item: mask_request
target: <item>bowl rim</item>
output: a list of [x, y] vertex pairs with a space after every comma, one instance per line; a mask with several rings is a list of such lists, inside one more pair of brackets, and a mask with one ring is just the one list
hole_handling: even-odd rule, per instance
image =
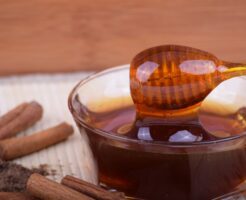
[[85, 122], [79, 115], [75, 109], [74, 109], [72, 101], [74, 96], [80, 87], [96, 77], [106, 75], [104, 74], [111, 73], [117, 71], [126, 69], [130, 67], [130, 64], [124, 64], [126, 65], [122, 65], [114, 67], [113, 67], [97, 72], [94, 73], [86, 77], [77, 83], [69, 94], [68, 99], [68, 106], [71, 113], [75, 121], [81, 123], [82, 127], [88, 129], [94, 133], [95, 133], [105, 138], [121, 142], [125, 142], [135, 144], [145, 145], [166, 147], [177, 148], [185, 148], [196, 147], [206, 145], [213, 145], [215, 144], [229, 142], [246, 137], [246, 132], [243, 133], [235, 136], [232, 136], [215, 140], [208, 141], [192, 142], [173, 142], [155, 141], [151, 141], [139, 140], [120, 136], [111, 134], [101, 129], [100, 129], [93, 127]]

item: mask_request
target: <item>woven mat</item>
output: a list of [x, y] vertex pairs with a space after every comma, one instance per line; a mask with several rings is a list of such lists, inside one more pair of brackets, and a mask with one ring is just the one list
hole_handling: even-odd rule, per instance
[[76, 126], [68, 109], [67, 102], [68, 94], [78, 81], [86, 77], [90, 73], [72, 73], [70, 74], [40, 75], [35, 75], [17, 76], [0, 78], [0, 114], [3, 114], [20, 103], [26, 101], [36, 100], [42, 104], [44, 109], [44, 114], [42, 119], [37, 124], [25, 131], [19, 134], [18, 137], [31, 134], [50, 127], [64, 121], [71, 123], [75, 129], [75, 134], [66, 141], [46, 149], [21, 158], [13, 161], [28, 167], [37, 167], [44, 164], [48, 164], [48, 170], [54, 170], [57, 172], [49, 177], [59, 182], [61, 178], [66, 175], [73, 175], [88, 181], [93, 182], [97, 181], [95, 164], [90, 150], [86, 141], [86, 136], [81, 136]]

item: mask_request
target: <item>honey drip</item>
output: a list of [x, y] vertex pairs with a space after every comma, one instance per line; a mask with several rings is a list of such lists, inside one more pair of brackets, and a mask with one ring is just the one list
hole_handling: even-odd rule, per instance
[[131, 93], [137, 112], [137, 119], [141, 121], [145, 121], [157, 122], [161, 121], [167, 123], [173, 123], [190, 121], [197, 117], [197, 111], [202, 101], [217, 85], [226, 80], [236, 76], [246, 75], [246, 65], [242, 64], [236, 64], [222, 61], [210, 53], [197, 49], [189, 47], [173, 45], [165, 45], [148, 49], [141, 52], [135, 56], [131, 63], [130, 70], [130, 85]]

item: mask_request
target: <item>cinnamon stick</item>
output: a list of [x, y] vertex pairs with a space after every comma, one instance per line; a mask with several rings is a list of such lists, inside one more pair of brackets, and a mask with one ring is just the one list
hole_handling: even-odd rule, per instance
[[43, 111], [42, 106], [38, 103], [34, 101], [33, 102], [27, 103], [23, 103], [11, 110], [0, 118], [0, 140], [3, 139], [9, 138], [14, 136], [18, 133], [28, 128], [34, 124], [40, 119], [41, 119]]
[[52, 145], [60, 142], [66, 139], [72, 134], [73, 134], [73, 127], [70, 125], [64, 122], [56, 126], [32, 135], [17, 138], [13, 138], [7, 139], [0, 141], [0, 158], [3, 160], [12, 160], [12, 159], [27, 155], [45, 148]]
[[118, 192], [110, 192], [100, 187], [82, 180], [71, 176], [65, 176], [62, 180], [62, 184], [67, 186], [77, 191], [87, 195], [98, 200], [121, 200], [126, 199], [124, 193]]
[[37, 198], [44, 200], [91, 200], [93, 199], [72, 189], [60, 184], [50, 180], [38, 174], [32, 174], [28, 180], [26, 189], [29, 194]]
[[18, 192], [0, 192], [0, 199], [3, 200], [37, 200], [37, 199], [30, 196], [26, 194]]

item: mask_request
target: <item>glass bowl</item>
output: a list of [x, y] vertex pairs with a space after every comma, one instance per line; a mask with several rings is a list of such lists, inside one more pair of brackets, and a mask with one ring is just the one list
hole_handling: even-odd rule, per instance
[[[179, 143], [162, 142], [134, 139], [117, 134], [113, 134], [109, 131], [112, 125], [119, 123], [123, 123], [128, 124], [133, 122], [135, 117], [134, 106], [130, 95], [129, 84], [129, 65], [125, 65], [118, 67], [112, 68], [93, 75], [83, 80], [75, 86], [70, 95], [68, 101], [70, 110], [74, 119], [82, 134], [86, 133], [89, 139], [89, 143], [98, 165], [98, 173], [100, 182], [110, 187], [126, 193], [127, 195], [143, 199], [167, 199], [200, 200], [211, 199], [234, 190], [237, 186], [243, 182], [246, 176], [246, 165], [245, 134], [235, 136], [214, 141]], [[113, 112], [118, 109], [122, 109], [123, 115], [121, 112], [117, 114]], [[128, 117], [123, 117], [125, 108]]]

